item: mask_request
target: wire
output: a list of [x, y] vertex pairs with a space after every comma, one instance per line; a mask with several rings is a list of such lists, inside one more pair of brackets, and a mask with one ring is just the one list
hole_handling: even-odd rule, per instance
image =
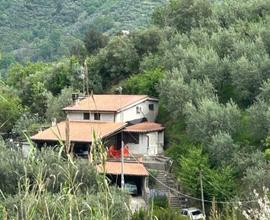
[[[158, 182], [163, 186], [171, 191], [172, 191], [180, 195], [193, 200], [198, 201], [202, 201], [202, 199], [191, 196], [183, 193], [175, 189], [170, 187], [166, 184], [161, 181], [154, 176], [147, 170], [152, 178]], [[215, 201], [215, 203], [220, 204], [230, 204], [249, 203], [256, 203], [259, 201], [255, 200], [245, 200], [241, 201], [237, 201], [233, 202], [227, 201]], [[137, 158], [128, 150], [129, 154], [131, 155], [138, 164], [141, 164], [141, 162], [137, 160]], [[211, 203], [214, 201], [207, 200], [203, 200], [203, 201], [207, 203]], [[208, 181], [206, 181], [210, 184], [214, 187], [213, 184]], [[225, 193], [221, 191], [222, 194], [226, 196], [226, 194]], [[131, 135], [134, 139], [134, 137], [130, 132], [129, 135]]]
[[[177, 190], [170, 187], [166, 184], [162, 182], [159, 180], [148, 171], [150, 176], [166, 188], [172, 191], [173, 191], [178, 194], [190, 199], [198, 201], [203, 201], [199, 198], [197, 198], [183, 193]], [[243, 201], [237, 201], [233, 202], [227, 201], [215, 201], [215, 203], [220, 204], [231, 204], [248, 203], [257, 203], [257, 200], [245, 200]], [[133, 154], [128, 150], [130, 155], [133, 157], [138, 164], [141, 164], [141, 162], [137, 160]], [[212, 203], [213, 201], [208, 200], [204, 200], [204, 202], [208, 203]]]

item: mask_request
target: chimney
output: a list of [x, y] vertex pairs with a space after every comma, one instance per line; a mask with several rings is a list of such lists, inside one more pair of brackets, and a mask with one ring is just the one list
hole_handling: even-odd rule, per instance
[[53, 118], [52, 121], [52, 126], [56, 126], [57, 122], [56, 118]]
[[78, 99], [79, 97], [79, 94], [77, 93], [72, 93], [72, 100], [74, 104]]

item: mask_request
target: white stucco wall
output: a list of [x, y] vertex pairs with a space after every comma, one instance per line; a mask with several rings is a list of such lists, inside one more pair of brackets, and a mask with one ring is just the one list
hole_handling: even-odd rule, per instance
[[[84, 112], [80, 111], [72, 111], [74, 112], [69, 112], [67, 113], [67, 117], [71, 120], [83, 120], [83, 116]], [[114, 120], [114, 113], [100, 113], [100, 121], [104, 121], [113, 122]], [[94, 121], [94, 113], [90, 113], [90, 120]], [[84, 113], [88, 113], [90, 112], [86, 112]]]
[[73, 112], [71, 111], [69, 112], [67, 112], [67, 118], [71, 120], [83, 120], [83, 113], [82, 112], [74, 111]]
[[[130, 107], [125, 108], [122, 112], [116, 113], [100, 113], [101, 115], [100, 119], [101, 121], [118, 122], [125, 122], [143, 118], [147, 118], [148, 121], [153, 122], [155, 121], [158, 114], [158, 102], [153, 100], [145, 100], [145, 101], [135, 104]], [[67, 111], [67, 117], [71, 120], [83, 120], [83, 111]], [[90, 116], [90, 120], [94, 120], [94, 112], [91, 112]], [[149, 108], [149, 104], [153, 104], [154, 106], [154, 110], [150, 110]], [[88, 111], [84, 112], [88, 114]], [[138, 106], [139, 112], [137, 109]]]
[[[112, 113], [101, 113], [101, 115], [100, 120], [103, 121], [114, 122], [114, 114]], [[91, 115], [93, 118], [94, 120], [94, 115], [93, 114]]]
[[[120, 112], [116, 114], [116, 122], [122, 122], [122, 116], [124, 122], [131, 121], [136, 119], [147, 118], [148, 121], [153, 122], [155, 121], [158, 114], [158, 102], [156, 101], [146, 100], [146, 101], [139, 103], [129, 108], [123, 110], [123, 113]], [[154, 110], [149, 110], [149, 104], [153, 104], [154, 106]], [[137, 107], [139, 107], [140, 112], [137, 112]], [[123, 115], [123, 116], [121, 115], [122, 113]]]
[[129, 151], [133, 154], [141, 154], [146, 155], [147, 153], [147, 149], [148, 143], [146, 134], [139, 134], [139, 144], [129, 143], [127, 143], [128, 147], [129, 147]]
[[158, 152], [159, 154], [164, 152], [164, 148], [163, 150], [164, 144], [164, 131], [160, 131], [159, 133], [158, 131]]
[[139, 154], [153, 156], [158, 154], [163, 153], [164, 141], [164, 132], [162, 131], [160, 132], [155, 132], [145, 133], [141, 133], [139, 136], [139, 144], [127, 143], [129, 150], [132, 154]]

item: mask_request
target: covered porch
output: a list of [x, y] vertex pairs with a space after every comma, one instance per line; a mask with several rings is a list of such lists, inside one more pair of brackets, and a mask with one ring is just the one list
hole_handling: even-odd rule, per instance
[[143, 122], [134, 125], [128, 126], [124, 129], [123, 134], [124, 132], [124, 141], [128, 147], [130, 153], [134, 155], [153, 156], [155, 156], [163, 153], [164, 139], [164, 130], [165, 128], [160, 124], [152, 122]]
[[[125, 185], [130, 184], [135, 184], [137, 188], [137, 194], [132, 196], [141, 196], [145, 199], [148, 191], [147, 182], [147, 178], [149, 174], [147, 170], [143, 164], [138, 162], [129, 162], [125, 161], [123, 164], [123, 169], [124, 179]], [[110, 181], [111, 185], [116, 185], [121, 188], [121, 175], [122, 171], [121, 166], [121, 162], [115, 161], [108, 161], [105, 163], [105, 167], [102, 167], [100, 164], [97, 168], [99, 173], [103, 173], [105, 172]]]
[[124, 123], [117, 123], [89, 121], [63, 121], [43, 131], [41, 131], [37, 134], [31, 137], [31, 140], [36, 144], [38, 148], [47, 147], [52, 147], [64, 145], [67, 149], [68, 153], [72, 153], [76, 156], [81, 157], [88, 157], [91, 147], [93, 141], [101, 139], [105, 147], [107, 148], [112, 145], [117, 146], [121, 146], [121, 131], [125, 128], [126, 124]]

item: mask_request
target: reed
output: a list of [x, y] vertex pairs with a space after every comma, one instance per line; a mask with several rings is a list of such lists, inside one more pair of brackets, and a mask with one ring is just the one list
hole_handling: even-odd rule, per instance
[[[43, 149], [39, 152], [32, 146], [31, 154], [27, 159], [23, 158], [22, 152], [18, 149], [7, 148], [4, 144], [0, 144], [0, 219], [6, 219], [29, 220], [34, 219], [65, 220], [79, 220], [88, 219], [92, 220], [103, 219], [127, 219], [129, 214], [128, 203], [128, 196], [115, 187], [110, 187], [105, 174], [101, 174], [97, 173], [95, 167], [97, 164], [91, 163], [87, 160], [73, 159], [72, 154], [64, 157], [59, 157], [59, 152], [61, 152], [61, 144], [58, 151], [54, 149]], [[95, 157], [100, 158], [99, 163], [103, 164], [106, 158], [104, 152], [102, 152], [103, 147], [101, 142], [97, 140], [94, 144], [96, 149], [95, 153]]]

